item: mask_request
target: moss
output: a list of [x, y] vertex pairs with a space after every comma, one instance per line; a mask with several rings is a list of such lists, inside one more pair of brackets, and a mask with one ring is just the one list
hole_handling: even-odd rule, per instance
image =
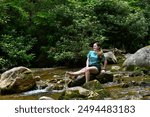
[[84, 99], [86, 97], [82, 95], [80, 95], [78, 90], [71, 91], [67, 90], [68, 91], [64, 91], [60, 96], [58, 99], [61, 100], [67, 100], [80, 99]]
[[109, 91], [105, 89], [100, 89], [102, 90], [98, 90], [94, 91], [97, 92], [99, 95], [101, 100], [102, 99], [103, 99], [107, 97], [110, 97], [111, 95]]
[[92, 81], [89, 82], [84, 84], [83, 87], [84, 88], [88, 89], [89, 90], [93, 90], [93, 91], [97, 89], [97, 90], [102, 89], [103, 89], [102, 85], [96, 80]]
[[136, 66], [132, 65], [127, 67], [124, 69], [127, 71], [134, 71], [135, 67]]
[[150, 67], [141, 66], [137, 66], [133, 65], [131, 66], [129, 66], [124, 69], [127, 71], [146, 71], [150, 69]]

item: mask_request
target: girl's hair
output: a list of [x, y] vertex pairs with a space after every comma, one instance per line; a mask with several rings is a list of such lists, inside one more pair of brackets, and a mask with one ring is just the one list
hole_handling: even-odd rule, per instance
[[99, 48], [100, 51], [99, 55], [102, 56], [103, 55], [103, 51], [101, 47], [101, 45], [98, 41], [93, 44], [95, 44], [96, 43]]
[[99, 42], [95, 42], [99, 48], [101, 48], [101, 44]]
[[93, 42], [88, 46], [93, 47], [94, 44], [96, 43], [99, 48], [101, 48], [101, 45], [99, 41], [95, 41]]

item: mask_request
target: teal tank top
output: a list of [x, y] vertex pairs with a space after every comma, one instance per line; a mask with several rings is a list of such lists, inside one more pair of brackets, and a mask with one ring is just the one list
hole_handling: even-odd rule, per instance
[[98, 55], [95, 51], [90, 51], [87, 56], [88, 59], [89, 57], [89, 65], [100, 65], [100, 61], [101, 61]]

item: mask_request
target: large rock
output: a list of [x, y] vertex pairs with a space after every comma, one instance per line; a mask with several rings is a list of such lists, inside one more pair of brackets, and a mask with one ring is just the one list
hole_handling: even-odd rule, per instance
[[0, 82], [0, 94], [7, 94], [18, 93], [26, 91], [33, 89], [36, 85], [36, 83], [33, 77], [33, 74], [31, 70], [25, 67], [21, 67], [23, 66], [19, 67], [16, 67], [5, 72], [1, 75]]
[[[91, 75], [90, 77], [90, 81], [92, 80], [96, 80], [95, 79], [99, 81], [101, 83], [105, 83], [114, 81], [113, 80], [113, 74], [110, 72], [105, 72], [107, 73], [102, 73], [98, 75]], [[79, 76], [74, 80], [68, 83], [68, 87], [81, 86], [85, 83], [85, 76], [83, 75], [81, 76]]]
[[141, 67], [150, 68], [150, 46], [145, 46], [147, 47], [144, 47], [140, 49], [135, 53], [131, 55], [124, 61], [123, 66], [128, 69], [128, 68], [132, 68], [136, 66], [139, 67]]

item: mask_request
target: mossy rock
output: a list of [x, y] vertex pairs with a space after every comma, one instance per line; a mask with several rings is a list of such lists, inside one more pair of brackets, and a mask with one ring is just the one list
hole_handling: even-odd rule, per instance
[[[62, 93], [58, 99], [61, 100], [70, 100], [77, 99], [75, 100], [85, 99], [88, 94], [88, 92], [86, 92], [86, 95], [85, 93], [81, 93], [82, 88], [81, 86], [81, 90], [79, 87], [73, 87], [75, 88], [70, 88], [62, 92]], [[87, 91], [89, 90], [85, 90]]]
[[83, 88], [94, 91], [95, 90], [103, 89], [102, 85], [98, 82], [100, 81], [94, 80], [92, 81], [90, 81], [88, 82], [83, 85]]
[[110, 97], [110, 93], [106, 90], [105, 89], [102, 89], [93, 91], [89, 90], [87, 94], [82, 94], [78, 91], [80, 90], [67, 90], [62, 93], [58, 99], [61, 100], [103, 100], [105, 98]]

